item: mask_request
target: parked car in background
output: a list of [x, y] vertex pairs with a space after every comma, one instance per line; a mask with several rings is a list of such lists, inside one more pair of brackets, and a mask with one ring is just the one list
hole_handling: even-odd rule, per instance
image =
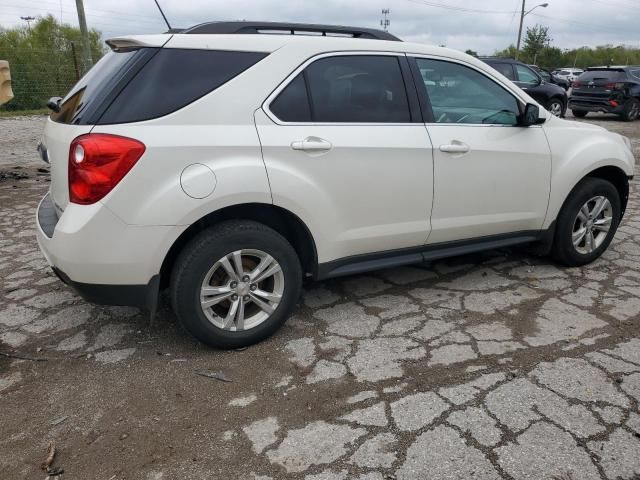
[[568, 101], [566, 91], [561, 87], [547, 82], [535, 71], [527, 65], [514, 59], [491, 57], [480, 57], [478, 58], [488, 64], [525, 91], [545, 108], [555, 116], [561, 117], [565, 115]]
[[609, 66], [589, 68], [574, 82], [569, 104], [575, 117], [584, 117], [589, 112], [601, 112], [619, 115], [624, 121], [634, 121], [640, 117], [640, 66]]
[[52, 99], [39, 153], [51, 167], [51, 183], [35, 217], [39, 247], [59, 278], [96, 303], [144, 306], [154, 312], [160, 291], [166, 289], [177, 317], [187, 330], [208, 345], [227, 348], [246, 346], [268, 337], [284, 323], [300, 299], [303, 278], [324, 279], [520, 244], [537, 243], [539, 250], [572, 267], [597, 260], [609, 245], [624, 214], [635, 163], [629, 139], [598, 126], [558, 119], [532, 102], [530, 96], [480, 60], [455, 50], [404, 42], [385, 31], [318, 25], [235, 22], [210, 22], [169, 34], [118, 37], [107, 41], [111, 49], [63, 99]]
[[561, 68], [563, 69], [558, 69], [552, 72], [555, 76], [568, 82], [570, 86], [576, 78], [584, 72], [584, 70], [576, 68]]
[[547, 83], [551, 83], [559, 86], [565, 90], [565, 91], [569, 89], [570, 85], [568, 81], [559, 77], [558, 77], [551, 72], [535, 65], [529, 65], [532, 69], [536, 71]]

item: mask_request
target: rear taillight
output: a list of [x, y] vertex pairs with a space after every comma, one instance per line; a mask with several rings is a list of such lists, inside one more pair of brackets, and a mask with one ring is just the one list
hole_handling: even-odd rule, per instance
[[623, 83], [609, 83], [605, 85], [605, 88], [615, 90], [620, 90], [624, 89], [625, 84]]
[[580, 88], [582, 87], [582, 83], [581, 82], [576, 80], [575, 82], [574, 80], [572, 86], [575, 88]]
[[116, 186], [135, 164], [145, 151], [145, 145], [137, 140], [109, 134], [88, 134], [77, 137], [71, 144], [68, 163], [69, 197], [71, 202], [86, 205], [95, 203], [104, 197]]

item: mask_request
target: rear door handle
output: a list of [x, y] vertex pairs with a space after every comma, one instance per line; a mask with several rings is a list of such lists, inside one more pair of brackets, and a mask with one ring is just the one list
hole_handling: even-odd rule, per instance
[[440, 146], [439, 149], [441, 152], [450, 153], [454, 153], [458, 154], [469, 153], [470, 149], [469, 145], [459, 142], [454, 141], [450, 144], [445, 144]]
[[333, 147], [331, 143], [321, 138], [317, 137], [308, 137], [301, 141], [295, 141], [291, 143], [291, 147], [293, 150], [297, 150], [309, 152], [324, 152], [329, 150]]

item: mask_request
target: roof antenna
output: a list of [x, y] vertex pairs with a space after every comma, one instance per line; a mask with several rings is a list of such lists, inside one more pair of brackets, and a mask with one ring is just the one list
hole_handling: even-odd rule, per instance
[[158, 0], [154, 0], [156, 5], [160, 12], [169, 30], [169, 32], [172, 28], [163, 11], [158, 2]]

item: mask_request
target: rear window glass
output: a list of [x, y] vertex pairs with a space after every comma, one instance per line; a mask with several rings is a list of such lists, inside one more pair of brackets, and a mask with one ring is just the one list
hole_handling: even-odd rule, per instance
[[161, 49], [134, 77], [111, 104], [97, 123], [102, 124], [127, 123], [151, 119], [166, 115], [183, 107], [221, 86], [265, 57], [266, 53], [178, 49]]
[[126, 77], [135, 71], [147, 61], [158, 49], [141, 49], [122, 53], [110, 52], [103, 56], [86, 75], [82, 77], [61, 102], [61, 108], [59, 112], [52, 112], [51, 120], [61, 123], [88, 124], [95, 123], [106, 107], [118, 93]]
[[612, 81], [623, 80], [625, 77], [625, 73], [620, 71], [610, 70], [591, 70], [581, 74], [579, 78], [580, 82], [589, 81], [593, 81], [595, 82], [600, 80], [605, 81]]

